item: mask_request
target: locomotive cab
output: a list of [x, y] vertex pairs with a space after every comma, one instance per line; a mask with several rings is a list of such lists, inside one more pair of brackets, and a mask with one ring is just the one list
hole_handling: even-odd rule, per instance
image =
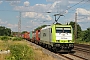
[[54, 25], [56, 26], [52, 28], [52, 37], [53, 35], [52, 39], [53, 38], [52, 42], [53, 42], [54, 49], [57, 49], [59, 52], [59, 50], [62, 51], [62, 50], [67, 51], [71, 51], [74, 47], [73, 33], [73, 31], [71, 30], [73, 30], [71, 26], [72, 25]]

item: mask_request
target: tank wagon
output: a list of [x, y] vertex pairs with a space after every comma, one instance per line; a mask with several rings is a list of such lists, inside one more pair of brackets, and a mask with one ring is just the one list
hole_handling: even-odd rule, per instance
[[74, 40], [73, 35], [73, 30], [71, 25], [62, 25], [54, 24], [50, 26], [48, 26], [46, 27], [41, 29], [40, 34], [40, 43], [44, 45], [44, 46], [54, 50], [55, 51], [59, 52], [60, 51], [71, 51], [74, 47], [74, 42], [73, 38]]

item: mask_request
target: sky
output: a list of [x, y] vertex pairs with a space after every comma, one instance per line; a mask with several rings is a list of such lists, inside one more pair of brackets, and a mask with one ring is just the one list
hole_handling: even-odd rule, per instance
[[[90, 28], [90, 0], [0, 0], [0, 26], [4, 26], [11, 29], [11, 30], [16, 32], [17, 30], [18, 32], [18, 26], [19, 28], [18, 24], [20, 19], [21, 21], [21, 31], [31, 31], [38, 27], [42, 25], [50, 25], [54, 23], [55, 21], [55, 17], [54, 15], [57, 14], [63, 15], [65, 16], [60, 16], [60, 17], [58, 21], [59, 23], [66, 24], [68, 21], [68, 23], [72, 21], [74, 22], [75, 20], [75, 13], [77, 13], [77, 22], [81, 27], [82, 30], [87, 30], [85, 29]], [[47, 12], [51, 12], [52, 13], [47, 13]], [[57, 19], [59, 16], [56, 17]]]

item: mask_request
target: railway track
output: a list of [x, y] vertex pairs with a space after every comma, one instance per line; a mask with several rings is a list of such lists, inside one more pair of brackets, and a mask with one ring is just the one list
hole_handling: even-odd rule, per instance
[[79, 55], [78, 56], [88, 59], [86, 60], [90, 60], [90, 45], [79, 44], [75, 44], [75, 45], [73, 50], [77, 51], [73, 54], [75, 55]]
[[58, 60], [89, 60], [87, 59], [77, 55], [75, 55], [71, 53], [67, 53], [65, 54], [61, 53], [57, 53], [51, 52], [51, 51], [39, 46], [39, 47], [38, 46], [38, 45], [35, 44], [30, 42], [30, 44], [36, 47], [36, 48], [41, 48], [39, 49], [42, 49], [43, 53], [44, 53], [53, 57], [57, 59]]
[[83, 52], [88, 53], [90, 54], [90, 45], [79, 44], [75, 44], [74, 49], [74, 50]]
[[61, 56], [67, 58], [67, 60], [89, 60], [90, 58], [83, 56], [82, 56], [83, 54], [84, 53], [89, 54], [90, 54], [90, 47], [89, 49], [90, 45], [89, 44], [87, 48], [87, 45], [79, 45], [79, 44], [76, 46], [74, 46], [74, 50], [75, 52], [79, 51], [79, 53], [83, 53], [82, 54], [82, 55], [75, 54], [77, 53], [73, 54], [75, 53], [72, 54], [71, 52], [67, 54], [58, 54]]
[[58, 54], [63, 57], [67, 60], [89, 60], [87, 59], [82, 57], [72, 54]]
[[85, 48], [90, 49], [90, 45], [80, 44], [76, 44], [78, 43], [74, 44], [76, 46]]
[[75, 46], [74, 49], [75, 50], [87, 53], [90, 53], [90, 49], [88, 48], [86, 48]]

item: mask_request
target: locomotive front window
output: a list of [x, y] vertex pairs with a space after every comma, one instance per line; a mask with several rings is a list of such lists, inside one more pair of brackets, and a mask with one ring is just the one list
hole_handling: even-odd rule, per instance
[[71, 33], [71, 29], [69, 28], [64, 28], [64, 33]]
[[56, 33], [71, 33], [71, 28], [63, 27], [58, 27], [60, 28], [56, 28]]
[[64, 31], [62, 30], [56, 30], [56, 33], [62, 33]]
[[64, 30], [64, 33], [71, 33], [71, 30]]
[[63, 32], [63, 28], [56, 28], [56, 33], [62, 33]]

